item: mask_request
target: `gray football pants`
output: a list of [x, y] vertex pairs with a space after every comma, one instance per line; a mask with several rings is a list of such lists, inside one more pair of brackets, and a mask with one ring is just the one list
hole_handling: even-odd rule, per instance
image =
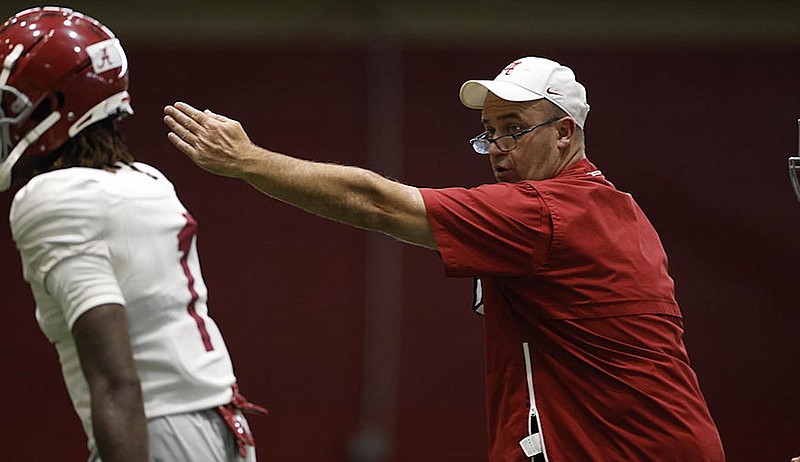
[[[149, 449], [151, 462], [256, 462], [255, 448], [248, 446], [248, 452], [247, 457], [243, 458], [239, 455], [238, 448], [234, 437], [219, 414], [213, 409], [201, 411], [164, 416], [148, 420]], [[92, 454], [87, 462], [103, 462], [96, 454]]]

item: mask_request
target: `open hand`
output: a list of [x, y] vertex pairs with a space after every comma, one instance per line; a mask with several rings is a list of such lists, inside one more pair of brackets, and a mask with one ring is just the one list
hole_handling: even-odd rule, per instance
[[254, 149], [248, 136], [238, 121], [214, 113], [209, 110], [201, 111], [182, 101], [164, 108], [164, 122], [171, 131], [167, 134], [169, 141], [199, 166], [208, 171], [222, 176], [237, 177], [243, 175], [243, 168]]

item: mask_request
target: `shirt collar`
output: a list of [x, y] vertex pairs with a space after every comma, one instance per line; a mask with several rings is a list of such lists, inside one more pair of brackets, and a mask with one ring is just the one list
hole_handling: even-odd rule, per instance
[[587, 158], [582, 158], [564, 169], [555, 178], [575, 177], [579, 177], [587, 175], [593, 176], [593, 177], [603, 175], [598, 168]]

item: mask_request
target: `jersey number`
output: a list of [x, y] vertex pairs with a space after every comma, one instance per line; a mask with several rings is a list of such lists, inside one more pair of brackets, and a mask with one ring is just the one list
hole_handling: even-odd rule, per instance
[[211, 351], [214, 349], [208, 332], [206, 328], [204, 319], [196, 312], [195, 305], [198, 298], [198, 295], [194, 288], [194, 278], [188, 264], [188, 257], [197, 228], [197, 221], [186, 211], [183, 215], [187, 221], [186, 225], [182, 228], [178, 236], [179, 245], [178, 248], [182, 254], [180, 262], [188, 282], [188, 287], [191, 297], [187, 307], [188, 314], [195, 320], [206, 351]]

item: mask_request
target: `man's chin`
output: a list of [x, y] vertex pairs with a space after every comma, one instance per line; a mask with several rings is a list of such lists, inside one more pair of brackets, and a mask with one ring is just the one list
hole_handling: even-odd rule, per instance
[[494, 175], [497, 183], [507, 182], [508, 183], [513, 183], [518, 182], [518, 180], [512, 171], [508, 170], [502, 171], [494, 171]]

